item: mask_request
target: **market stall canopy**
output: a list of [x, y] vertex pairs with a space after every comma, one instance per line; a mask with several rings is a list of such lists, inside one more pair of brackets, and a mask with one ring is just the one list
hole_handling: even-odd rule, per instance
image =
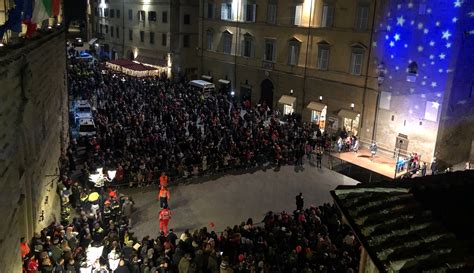
[[282, 95], [278, 102], [281, 104], [292, 105], [295, 103], [296, 99], [296, 97], [286, 95]]
[[338, 117], [339, 116], [343, 118], [346, 118], [354, 120], [360, 115], [358, 112], [353, 111], [345, 109], [341, 109], [338, 113]]
[[322, 112], [323, 109], [327, 107], [325, 104], [317, 102], [311, 101], [307, 106], [308, 109], [320, 112]]
[[134, 60], [134, 62], [140, 63], [146, 65], [154, 66], [159, 67], [167, 67], [167, 60], [151, 57], [146, 56], [142, 55], [138, 55]]
[[230, 81], [223, 79], [219, 79], [218, 83], [219, 81], [219, 83], [227, 85], [230, 84]]
[[140, 77], [155, 76], [159, 76], [161, 72], [165, 72], [163, 70], [153, 67], [134, 62], [130, 60], [118, 59], [119, 60], [114, 60], [106, 62], [107, 67], [113, 70], [118, 71], [131, 76]]
[[92, 38], [88, 43], [89, 45], [93, 45], [98, 39], [99, 38]]
[[204, 80], [208, 81], [212, 81], [212, 76], [208, 75], [203, 75], [200, 77]]

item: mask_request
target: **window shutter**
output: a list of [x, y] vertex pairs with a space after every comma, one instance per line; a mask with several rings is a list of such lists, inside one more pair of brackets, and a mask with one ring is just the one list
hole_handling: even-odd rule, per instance
[[255, 22], [256, 22], [256, 10], [257, 12], [256, 8], [256, 4], [253, 4], [252, 7], [253, 12], [252, 15], [252, 21]]

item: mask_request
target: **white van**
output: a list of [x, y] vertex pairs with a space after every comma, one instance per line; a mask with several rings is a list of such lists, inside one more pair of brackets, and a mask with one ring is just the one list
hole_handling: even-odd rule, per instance
[[88, 137], [95, 136], [96, 134], [96, 127], [93, 119], [91, 118], [84, 118], [79, 120], [78, 133], [80, 137]]
[[205, 96], [210, 96], [214, 95], [215, 87], [216, 86], [212, 83], [202, 80], [193, 80], [189, 82], [190, 85], [202, 91]]

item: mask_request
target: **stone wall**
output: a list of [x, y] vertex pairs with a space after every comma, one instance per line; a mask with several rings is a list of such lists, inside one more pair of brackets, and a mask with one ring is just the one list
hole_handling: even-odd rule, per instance
[[0, 272], [21, 272], [21, 260], [19, 250], [19, 242], [21, 237], [31, 238], [34, 232], [38, 231], [59, 217], [59, 197], [56, 191], [59, 171], [58, 160], [67, 138], [68, 119], [66, 77], [65, 32], [55, 31], [28, 42], [19, 48], [9, 51], [0, 58], [0, 175], [1, 210], [2, 220], [0, 226]]

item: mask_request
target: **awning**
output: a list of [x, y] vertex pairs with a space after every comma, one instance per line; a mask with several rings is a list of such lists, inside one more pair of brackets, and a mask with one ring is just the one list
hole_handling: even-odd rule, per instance
[[296, 100], [296, 97], [286, 95], [282, 95], [278, 102], [281, 104], [292, 105], [293, 105]]
[[201, 78], [205, 80], [210, 81], [212, 80], [212, 76], [208, 75], [202, 75]]
[[350, 119], [355, 120], [360, 114], [354, 111], [349, 110], [345, 109], [342, 109], [338, 112], [338, 116], [345, 118], [346, 118]]
[[89, 45], [93, 45], [98, 39], [99, 38], [92, 38], [88, 43]]
[[230, 84], [230, 81], [222, 79], [218, 79], [220, 80], [218, 82], [222, 84], [226, 84], [226, 85]]
[[320, 112], [326, 107], [328, 107], [325, 104], [317, 102], [311, 101], [307, 106], [307, 108], [311, 110]]
[[163, 67], [167, 67], [167, 61], [162, 59], [155, 58], [142, 55], [138, 55], [134, 60], [134, 62], [143, 63], [141, 64], [146, 64], [154, 66]]

